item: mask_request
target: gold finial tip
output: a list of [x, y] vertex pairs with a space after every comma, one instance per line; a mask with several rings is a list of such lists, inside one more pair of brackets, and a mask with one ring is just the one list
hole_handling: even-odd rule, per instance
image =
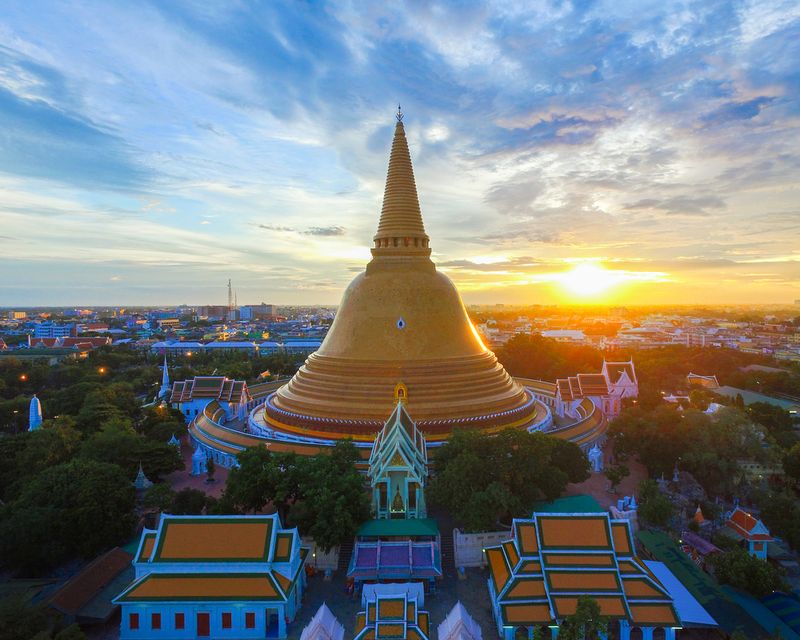
[[398, 104], [398, 110], [397, 108], [396, 118], [398, 122], [402, 122], [404, 113], [403, 115], [402, 111], [401, 106], [402, 105]]

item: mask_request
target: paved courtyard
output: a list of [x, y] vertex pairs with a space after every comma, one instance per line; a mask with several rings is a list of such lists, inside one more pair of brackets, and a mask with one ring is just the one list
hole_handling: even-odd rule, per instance
[[[437, 591], [433, 594], [426, 594], [424, 609], [430, 613], [431, 629], [430, 637], [436, 638], [436, 628], [443, 620], [457, 601], [461, 601], [469, 613], [481, 627], [485, 640], [498, 637], [493, 622], [487, 587], [488, 569], [466, 569], [466, 579], [460, 580], [454, 575], [446, 575], [437, 585]], [[336, 572], [330, 581], [325, 581], [321, 573], [309, 579], [301, 610], [289, 629], [289, 638], [297, 639], [306, 625], [314, 615], [321, 604], [325, 602], [345, 629], [345, 638], [353, 638], [356, 615], [361, 609], [360, 595], [350, 596], [344, 592], [345, 581], [344, 572]]]

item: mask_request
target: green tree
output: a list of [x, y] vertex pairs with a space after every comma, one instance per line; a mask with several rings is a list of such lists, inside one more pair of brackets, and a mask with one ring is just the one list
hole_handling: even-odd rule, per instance
[[794, 550], [800, 550], [800, 506], [795, 496], [787, 492], [768, 494], [760, 501], [761, 517], [773, 535], [781, 536]]
[[41, 605], [34, 605], [24, 594], [12, 592], [0, 599], [0, 640], [28, 640], [47, 630], [49, 625], [44, 609]]
[[351, 441], [340, 441], [333, 448], [330, 454], [307, 458], [311, 467], [306, 484], [301, 487], [301, 499], [293, 504], [290, 510], [289, 523], [297, 525], [304, 534], [312, 536], [317, 544], [326, 552], [335, 547], [354, 538], [359, 528], [369, 517], [369, 499], [364, 487], [364, 479], [355, 467], [356, 462], [361, 460], [358, 450]]
[[621, 464], [607, 467], [603, 470], [603, 473], [609, 481], [611, 486], [611, 492], [616, 494], [616, 488], [621, 481], [626, 477], [630, 475], [630, 470], [626, 465]]
[[161, 483], [155, 483], [146, 493], [143, 500], [143, 506], [148, 509], [152, 509], [159, 512], [166, 513], [171, 513], [176, 494], [166, 482]]
[[660, 491], [656, 482], [652, 480], [646, 480], [639, 484], [639, 494], [640, 496], [638, 514], [640, 518], [647, 524], [655, 526], [664, 527], [668, 525], [674, 509], [672, 504], [668, 498]]
[[148, 439], [136, 433], [125, 419], [118, 418], [106, 423], [101, 430], [89, 437], [82, 445], [79, 454], [81, 458], [116, 464], [123, 468], [130, 478], [134, 479], [140, 462], [146, 475], [153, 480], [175, 471], [184, 468], [184, 463], [176, 449], [167, 443]]
[[475, 431], [458, 431], [437, 451], [435, 475], [429, 484], [427, 494], [430, 500], [447, 508], [461, 525], [471, 531], [487, 530], [496, 527], [497, 519], [528, 516], [537, 500], [554, 500], [562, 493], [568, 482], [582, 482], [588, 475], [588, 462], [576, 445], [538, 433], [531, 433], [515, 429], [509, 429], [492, 436]]
[[214, 460], [212, 456], [208, 456], [206, 462], [206, 473], [208, 481], [212, 482], [216, 471], [216, 465]]
[[283, 523], [298, 526], [303, 535], [311, 535], [320, 546], [329, 549], [353, 537], [358, 528], [369, 516], [369, 504], [362, 475], [356, 470], [355, 463], [361, 459], [357, 449], [349, 440], [335, 444], [330, 453], [309, 457], [288, 453], [273, 453], [262, 447], [250, 448], [239, 455], [239, 467], [231, 469], [222, 499], [214, 508], [216, 513], [262, 511], [269, 503], [277, 511]]
[[601, 633], [606, 633], [609, 622], [608, 618], [601, 615], [600, 607], [596, 600], [587, 595], [581, 595], [578, 599], [575, 613], [566, 617], [559, 630], [559, 639], [568, 640], [586, 640], [599, 638]]
[[790, 477], [799, 482], [800, 482], [800, 443], [796, 443], [784, 454], [783, 463], [784, 472]]
[[81, 629], [78, 624], [72, 624], [60, 631], [54, 636], [54, 640], [86, 640], [86, 635]]
[[798, 442], [798, 436], [795, 431], [792, 418], [788, 411], [776, 406], [766, 403], [758, 402], [750, 405], [746, 408], [746, 412], [749, 418], [754, 422], [764, 427], [781, 447], [785, 449], [789, 449]]
[[738, 549], [725, 553], [715, 554], [710, 557], [715, 574], [718, 580], [748, 592], [759, 598], [766, 596], [776, 590], [786, 589], [787, 586], [774, 566], [767, 562], [751, 556], [748, 552], [742, 549]]
[[197, 489], [189, 488], [184, 488], [174, 494], [173, 500], [170, 506], [170, 513], [181, 515], [199, 515], [212, 508], [216, 502], [214, 498]]
[[130, 481], [117, 465], [77, 459], [47, 469], [27, 483], [15, 500], [4, 507], [0, 513], [0, 558], [11, 567], [34, 572], [42, 571], [64, 560], [75, 557], [91, 558], [99, 552], [124, 540], [130, 535], [133, 523], [134, 491]]

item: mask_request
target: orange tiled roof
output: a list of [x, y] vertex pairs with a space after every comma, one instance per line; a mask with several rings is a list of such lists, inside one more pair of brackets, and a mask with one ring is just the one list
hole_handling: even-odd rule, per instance
[[245, 381], [235, 381], [223, 376], [198, 376], [191, 380], [174, 382], [170, 400], [174, 403], [187, 402], [194, 399], [208, 398], [226, 402], [237, 402], [244, 396], [248, 401], [251, 397]]
[[737, 507], [730, 515], [726, 523], [728, 527], [741, 536], [749, 540], [764, 541], [772, 541], [773, 539], [766, 528], [761, 521], [742, 509]]
[[221, 561], [225, 560], [233, 562], [268, 562], [273, 530], [276, 521], [272, 517], [244, 518], [185, 517], [172, 516], [162, 519], [151, 562]]
[[580, 385], [581, 391], [584, 396], [601, 396], [608, 395], [609, 391], [606, 379], [602, 374], [578, 374], [577, 377]]
[[238, 574], [221, 573], [217, 574], [149, 573], [132, 585], [117, 598], [118, 602], [175, 601], [207, 600], [282, 601], [286, 599], [270, 572], [254, 574], [250, 573]]
[[154, 549], [157, 532], [155, 531], [145, 531], [143, 535], [138, 554], [135, 559], [135, 562], [147, 562], [150, 558]]
[[580, 595], [588, 595], [597, 601], [603, 615], [632, 621], [652, 619], [655, 626], [679, 625], [670, 596], [655, 577], [634, 554], [633, 542], [628, 521], [612, 520], [608, 513], [572, 514], [557, 514], [543, 513], [524, 520], [515, 520], [512, 529], [512, 540], [486, 550], [491, 577], [490, 586], [504, 626], [528, 626], [550, 624], [574, 612]]
[[91, 562], [62, 586], [50, 597], [48, 604], [59, 611], [69, 615], [76, 615], [84, 607], [103, 589], [122, 572], [130, 566], [132, 556], [120, 548], [116, 547]]
[[420, 611], [414, 598], [409, 598], [407, 593], [388, 596], [379, 596], [374, 600], [368, 602], [365, 611], [357, 613], [355, 640], [365, 640], [387, 638], [406, 640], [429, 640], [429, 617], [427, 611]]

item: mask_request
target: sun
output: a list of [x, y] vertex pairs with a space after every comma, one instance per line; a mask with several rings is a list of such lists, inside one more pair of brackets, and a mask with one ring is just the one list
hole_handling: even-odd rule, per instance
[[623, 278], [619, 273], [607, 270], [597, 264], [587, 263], [582, 263], [557, 277], [562, 287], [573, 294], [582, 297], [591, 297], [600, 295], [620, 283]]

